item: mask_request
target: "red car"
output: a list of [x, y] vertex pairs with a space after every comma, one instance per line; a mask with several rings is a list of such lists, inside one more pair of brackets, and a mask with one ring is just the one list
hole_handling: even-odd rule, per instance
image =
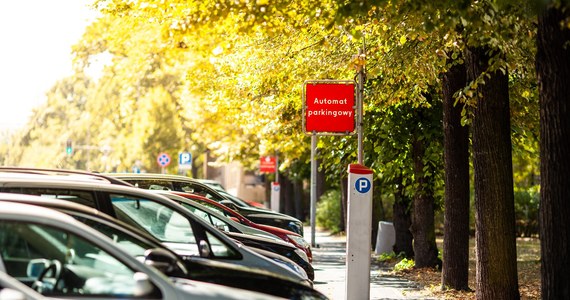
[[247, 226], [265, 231], [275, 235], [287, 242], [291, 243], [306, 253], [310, 263], [312, 261], [312, 252], [309, 243], [304, 240], [302, 236], [294, 232], [272, 226], [255, 223], [245, 217], [234, 210], [218, 202], [196, 194], [172, 191], [172, 193], [177, 195], [182, 196], [214, 209], [231, 218], [235, 221]]

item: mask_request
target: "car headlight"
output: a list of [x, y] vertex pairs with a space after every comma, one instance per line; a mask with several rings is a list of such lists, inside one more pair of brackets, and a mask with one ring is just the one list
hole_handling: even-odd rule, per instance
[[303, 237], [296, 235], [295, 235], [289, 234], [291, 235], [286, 235], [297, 244], [304, 248], [310, 249], [310, 244], [306, 241], [305, 241]]
[[294, 250], [305, 262], [310, 263], [309, 259], [307, 255], [303, 250], [297, 248]]

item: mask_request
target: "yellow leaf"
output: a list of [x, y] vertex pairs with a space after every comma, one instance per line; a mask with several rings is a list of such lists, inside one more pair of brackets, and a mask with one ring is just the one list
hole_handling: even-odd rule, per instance
[[402, 35], [400, 38], [400, 44], [403, 45], [406, 43], [407, 39], [405, 35]]

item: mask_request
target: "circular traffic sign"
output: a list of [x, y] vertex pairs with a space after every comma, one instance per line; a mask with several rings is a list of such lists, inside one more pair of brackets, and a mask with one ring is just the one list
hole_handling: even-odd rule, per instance
[[360, 193], [366, 193], [370, 190], [371, 186], [371, 182], [367, 178], [361, 177], [362, 178], [358, 178], [355, 183], [355, 189]]
[[157, 160], [158, 164], [162, 167], [165, 167], [169, 165], [171, 161], [171, 160], [170, 156], [166, 153], [160, 153], [157, 158]]

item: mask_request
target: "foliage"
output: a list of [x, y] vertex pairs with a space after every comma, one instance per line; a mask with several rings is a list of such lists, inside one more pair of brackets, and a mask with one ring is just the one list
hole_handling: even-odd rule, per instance
[[397, 272], [403, 271], [405, 270], [409, 270], [415, 267], [415, 263], [413, 259], [404, 258], [401, 260], [396, 264], [394, 266], [393, 270]]
[[318, 226], [328, 230], [334, 233], [338, 233], [342, 230], [339, 225], [341, 220], [341, 201], [340, 194], [339, 190], [329, 190], [323, 194], [320, 198], [316, 208], [316, 223]]
[[539, 206], [540, 198], [538, 186], [534, 186], [527, 189], [523, 189], [516, 187], [514, 192], [515, 200], [515, 212], [517, 236], [527, 237], [539, 235]]
[[[255, 170], [260, 155], [279, 152], [281, 170], [293, 178], [307, 179], [310, 166], [310, 138], [302, 130], [302, 83], [309, 79], [353, 79], [356, 73], [354, 55], [364, 49], [366, 53], [363, 120], [365, 164], [373, 169], [385, 196], [400, 188], [396, 179], [401, 178], [406, 196], [412, 196], [417, 189], [410, 154], [410, 142], [413, 134], [428, 143], [424, 172], [440, 201], [443, 193], [440, 94], [440, 75], [449, 67], [446, 62], [467, 45], [492, 44], [509, 55], [493, 62], [495, 68], [508, 68], [512, 118], [515, 185], [525, 188], [538, 184], [538, 92], [533, 68], [535, 31], [529, 6], [511, 1], [343, 1], [222, 1], [96, 0], [93, 5], [103, 14], [88, 29], [73, 49], [75, 74], [56, 83], [49, 93], [46, 105], [38, 108], [28, 126], [15, 138], [9, 154], [4, 155], [6, 164], [82, 168], [98, 170], [128, 170], [139, 160], [147, 171], [157, 171], [156, 154], [164, 151], [175, 157], [179, 151], [191, 151], [196, 158], [207, 149], [222, 161], [240, 160], [248, 169]], [[356, 161], [356, 136], [319, 137], [317, 154], [331, 186], [336, 186], [345, 173], [347, 165]], [[485, 82], [482, 78], [457, 94], [457, 100], [476, 105], [474, 87]], [[71, 157], [65, 156], [63, 144], [70, 137], [78, 147]], [[92, 73], [99, 61], [101, 74]], [[464, 122], [469, 123], [469, 115], [465, 111]], [[175, 172], [173, 164], [167, 171]]]
[[397, 254], [393, 251], [390, 252], [388, 253], [389, 252], [381, 253], [380, 256], [376, 259], [380, 262], [393, 262], [398, 261], [404, 258], [405, 254], [406, 253], [400, 252], [402, 253]]

